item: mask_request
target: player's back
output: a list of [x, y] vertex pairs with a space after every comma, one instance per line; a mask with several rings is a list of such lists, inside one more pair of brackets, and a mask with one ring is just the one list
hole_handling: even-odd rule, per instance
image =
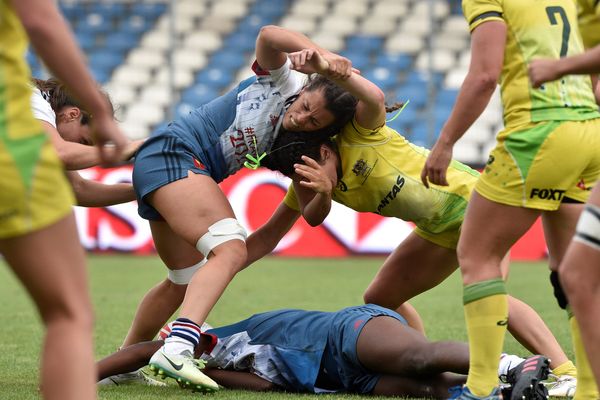
[[577, 10], [574, 0], [463, 0], [463, 11], [472, 31], [486, 21], [503, 21], [507, 26], [507, 34], [503, 68], [500, 80], [505, 123], [508, 128], [533, 122], [555, 120], [583, 120], [598, 117], [590, 79], [586, 76], [568, 76], [558, 81], [546, 83], [540, 90], [532, 88], [527, 72], [527, 64], [534, 58], [557, 58], [579, 54], [584, 50], [577, 22]]

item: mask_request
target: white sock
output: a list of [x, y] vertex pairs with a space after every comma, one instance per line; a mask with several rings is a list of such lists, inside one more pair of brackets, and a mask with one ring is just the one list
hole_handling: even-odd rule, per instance
[[511, 355], [503, 353], [500, 358], [498, 372], [498, 376], [507, 375], [509, 370], [515, 367], [525, 360], [525, 359], [515, 355]]

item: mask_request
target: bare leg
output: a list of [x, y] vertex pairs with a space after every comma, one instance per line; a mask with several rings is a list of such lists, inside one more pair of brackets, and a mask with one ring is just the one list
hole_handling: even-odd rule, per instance
[[[163, 325], [168, 321], [182, 303], [188, 285], [179, 285], [165, 279], [149, 291], [140, 302], [133, 321], [122, 347], [143, 341], [152, 340]], [[168, 268], [174, 270], [185, 268], [196, 264], [202, 260], [203, 256], [192, 246], [176, 235], [165, 221], [151, 221], [150, 225], [157, 248], [161, 258]]]
[[[469, 203], [462, 229], [457, 251], [463, 280], [463, 301], [471, 355], [467, 385], [471, 392], [478, 396], [487, 396], [497, 385], [497, 364], [494, 360], [498, 360], [503, 347], [505, 332], [505, 325], [504, 321], [508, 321], [508, 303], [505, 286], [501, 279], [501, 264], [511, 246], [525, 233], [539, 215], [539, 211], [503, 205], [489, 200], [474, 192]], [[493, 233], [483, 235], [482, 232], [491, 232], [489, 227], [493, 227]]]
[[469, 352], [466, 344], [458, 342], [429, 342], [422, 334], [393, 318], [384, 316], [371, 319], [364, 327], [357, 342], [357, 352], [360, 362], [367, 368], [373, 371], [386, 374], [406, 376], [419, 376], [434, 375], [444, 372], [467, 373], [469, 364]]
[[96, 398], [94, 360], [92, 348], [92, 340], [93, 318], [87, 283], [85, 254], [79, 243], [74, 217], [71, 215], [48, 227], [24, 236], [0, 240], [0, 250], [15, 273], [31, 295], [40, 313], [47, 330], [42, 357], [41, 385], [44, 398], [49, 399], [71, 400], [92, 399]]
[[[218, 186], [211, 178], [201, 175], [196, 175], [190, 172], [187, 178], [174, 182], [159, 189], [151, 194], [149, 200], [165, 219], [176, 234], [194, 248], [197, 242], [212, 224], [225, 218], [231, 218], [235, 216], [227, 199]], [[246, 260], [246, 250], [245, 243], [239, 240], [230, 240], [213, 249], [207, 263], [195, 274], [188, 286], [179, 317], [187, 318], [199, 324], [204, 322], [209, 312], [220, 297], [228, 284], [236, 273], [241, 270]], [[161, 244], [157, 244], [157, 249], [162, 249]]]
[[413, 232], [398, 246], [386, 260], [363, 295], [365, 303], [371, 303], [392, 309], [397, 309], [404, 302], [436, 286], [447, 278], [457, 268], [458, 264], [455, 251], [439, 246], [420, 237]]
[[419, 314], [415, 308], [407, 302], [402, 303], [395, 311], [399, 314], [404, 317], [410, 327], [416, 330], [420, 333], [425, 336], [425, 330], [423, 322]]
[[[600, 250], [589, 243], [584, 243], [577, 241], [572, 241], [564, 258], [559, 268], [560, 278], [577, 321], [590, 366], [594, 374], [597, 386], [600, 384], [600, 331], [596, 320], [600, 312]], [[600, 208], [600, 188], [598, 184], [593, 191], [589, 200], [589, 204]], [[585, 230], [593, 238], [599, 238]]]
[[98, 381], [111, 376], [135, 371], [147, 365], [151, 357], [162, 345], [163, 341], [153, 341], [151, 342], [141, 342], [122, 349], [102, 359], [96, 363], [98, 376]]

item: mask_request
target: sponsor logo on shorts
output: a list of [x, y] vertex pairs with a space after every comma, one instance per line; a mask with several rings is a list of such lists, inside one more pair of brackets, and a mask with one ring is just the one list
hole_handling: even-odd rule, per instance
[[544, 200], [561, 200], [564, 195], [566, 191], [557, 189], [547, 189], [533, 188], [530, 194], [530, 198], [537, 197]]
[[377, 208], [376, 212], [381, 215], [381, 212], [389, 203], [395, 199], [400, 192], [403, 187], [405, 183], [405, 179], [399, 175], [394, 186], [391, 189], [386, 195], [380, 202]]

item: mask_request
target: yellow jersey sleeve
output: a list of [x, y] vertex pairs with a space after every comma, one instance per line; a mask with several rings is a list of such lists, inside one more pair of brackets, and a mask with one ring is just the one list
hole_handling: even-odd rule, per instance
[[286, 194], [283, 200], [283, 203], [291, 209], [292, 209], [299, 212], [300, 210], [300, 206], [299, 208], [297, 197], [292, 183], [290, 183]]
[[587, 49], [600, 45], [600, 1], [596, 0], [577, 0], [578, 22], [581, 34], [585, 46]]
[[485, 22], [496, 20], [503, 21], [502, 12], [503, 14], [502, 1], [498, 0], [463, 0], [462, 3], [463, 13], [468, 22], [470, 31], [472, 31], [478, 26]]

